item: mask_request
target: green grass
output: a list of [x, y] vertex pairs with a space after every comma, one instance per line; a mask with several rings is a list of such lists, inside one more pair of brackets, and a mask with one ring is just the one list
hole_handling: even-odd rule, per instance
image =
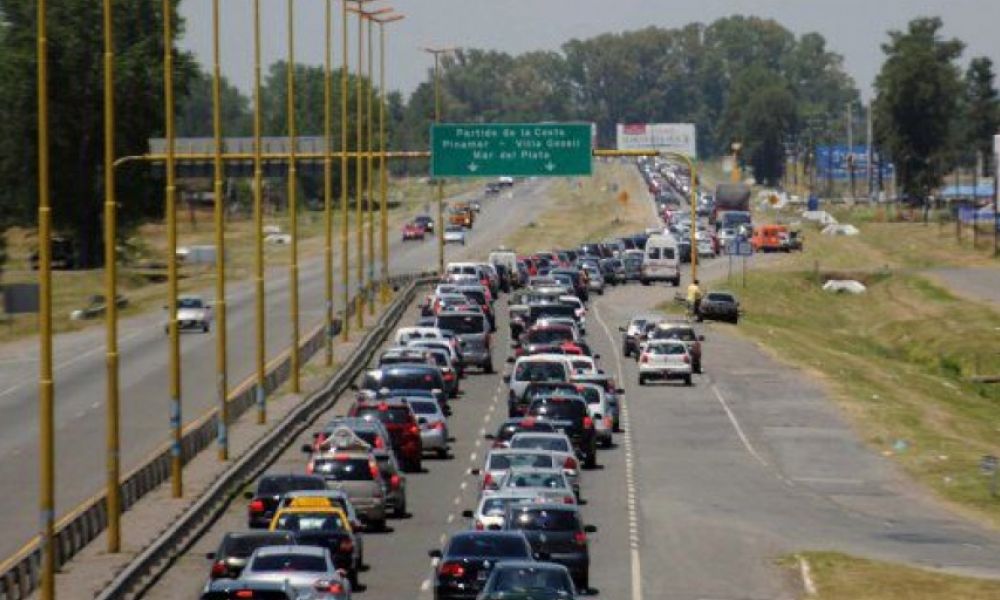
[[[808, 552], [801, 555], [808, 563], [817, 591], [816, 600], [993, 600], [1000, 597], [1000, 581], [972, 578], [919, 569], [897, 564], [858, 558], [843, 554], [830, 552]], [[783, 561], [790, 567], [795, 566], [796, 560], [792, 558]]]

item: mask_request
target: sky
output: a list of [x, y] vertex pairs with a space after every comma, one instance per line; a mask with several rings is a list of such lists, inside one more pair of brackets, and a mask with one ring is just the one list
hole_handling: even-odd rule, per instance
[[[773, 18], [797, 35], [815, 31], [826, 37], [829, 48], [843, 56], [845, 69], [855, 79], [864, 99], [870, 99], [873, 82], [883, 60], [881, 48], [889, 30], [903, 30], [910, 19], [920, 16], [939, 16], [945, 21], [944, 35], [965, 41], [964, 63], [972, 56], [988, 56], [1000, 65], [1000, 37], [995, 30], [1000, 21], [1000, 0], [646, 0], [378, 0], [369, 7], [391, 6], [407, 18], [386, 26], [387, 87], [407, 94], [428, 77], [432, 60], [420, 47], [473, 47], [499, 50], [514, 54], [534, 50], [555, 50], [570, 39], [655, 26], [673, 28], [693, 22], [708, 23], [721, 17], [739, 14]], [[221, 62], [224, 75], [245, 92], [252, 86], [252, 0], [221, 0]], [[294, 0], [295, 62], [322, 65], [324, 53], [324, 0]], [[186, 31], [178, 45], [195, 53], [202, 65], [211, 65], [212, 31], [210, 0], [183, 0], [180, 9], [186, 20]], [[262, 26], [262, 59], [265, 64], [287, 57], [287, 0], [261, 0]], [[334, 65], [341, 64], [340, 0], [333, 0]], [[348, 30], [349, 56], [354, 70], [357, 56], [356, 21], [352, 16]]]

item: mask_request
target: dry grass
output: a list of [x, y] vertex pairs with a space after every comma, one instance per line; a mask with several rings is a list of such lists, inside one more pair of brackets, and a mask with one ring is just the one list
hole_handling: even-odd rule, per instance
[[813, 552], [802, 555], [808, 560], [818, 593], [814, 598], [821, 600], [993, 600], [1000, 598], [1000, 581], [981, 579], [952, 575], [895, 564], [858, 558], [838, 553]]
[[[523, 253], [560, 248], [574, 247], [586, 241], [600, 241], [609, 237], [640, 232], [651, 224], [651, 212], [644, 183], [634, 165], [615, 162], [599, 162], [594, 164], [594, 175], [590, 178], [574, 178], [557, 180], [548, 192], [553, 201], [548, 209], [526, 227], [511, 234], [505, 241], [505, 245]], [[630, 199], [623, 205], [618, 197], [624, 190]]]

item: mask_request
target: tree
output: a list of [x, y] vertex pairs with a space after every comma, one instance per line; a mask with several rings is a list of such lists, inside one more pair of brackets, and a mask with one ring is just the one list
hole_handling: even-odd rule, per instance
[[959, 98], [961, 94], [960, 72], [955, 63], [964, 48], [959, 40], [943, 40], [939, 34], [943, 22], [938, 18], [920, 18], [910, 22], [905, 32], [893, 31], [889, 33], [890, 41], [881, 47], [887, 57], [875, 81], [876, 97], [874, 105], [878, 141], [888, 151], [896, 166], [901, 189], [912, 198], [925, 198], [935, 188], [939, 186], [953, 156], [952, 147]]
[[[55, 230], [70, 234], [76, 242], [77, 258], [81, 266], [97, 266], [103, 262], [101, 211], [103, 200], [103, 89], [101, 3], [84, 0], [67, 0], [49, 5], [48, 20], [49, 74], [49, 105], [52, 213]], [[37, 204], [36, 3], [29, 0], [0, 0], [0, 19], [8, 25], [0, 40], [0, 165], [0, 209], [23, 224], [33, 223]], [[114, 6], [115, 47], [116, 155], [146, 153], [148, 138], [163, 132], [162, 10], [139, 0], [119, 0]], [[163, 213], [162, 191], [145, 168], [133, 168], [117, 178], [117, 189], [123, 232], [135, 222]], [[191, 57], [178, 52], [176, 78], [178, 96], [183, 96], [191, 71]], [[178, 36], [184, 31], [174, 0], [172, 16]]]
[[[213, 102], [212, 93], [213, 83], [211, 75], [202, 69], [197, 69], [193, 73], [188, 85], [188, 93], [178, 100], [176, 131], [179, 137], [203, 137], [212, 135], [213, 117]], [[223, 135], [227, 137], [248, 136], [252, 134], [252, 115], [250, 98], [244, 95], [224, 77], [221, 78], [220, 93]]]
[[962, 140], [966, 148], [983, 157], [983, 176], [992, 172], [993, 158], [993, 136], [1000, 132], [1000, 101], [997, 90], [994, 85], [995, 77], [992, 60], [985, 57], [978, 57], [971, 61], [966, 72], [964, 84]]

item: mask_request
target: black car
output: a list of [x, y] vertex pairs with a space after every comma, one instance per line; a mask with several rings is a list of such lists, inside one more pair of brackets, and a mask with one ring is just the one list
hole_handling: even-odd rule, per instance
[[279, 545], [295, 545], [295, 536], [289, 531], [250, 531], [248, 532], [229, 532], [224, 535], [217, 550], [206, 554], [206, 558], [212, 562], [210, 573], [210, 579], [238, 579], [241, 573], [253, 551], [259, 547]]
[[248, 527], [253, 528], [267, 528], [270, 524], [281, 496], [288, 492], [306, 490], [326, 490], [325, 480], [319, 476], [291, 474], [266, 474], [258, 480], [255, 492], [246, 491], [244, 497], [250, 501], [248, 508]]
[[584, 591], [589, 589], [589, 567], [590, 563], [587, 533], [596, 532], [596, 527], [582, 523], [577, 505], [541, 503], [514, 503], [507, 506], [504, 522], [505, 530], [521, 531], [528, 540], [534, 554], [546, 556], [546, 560], [565, 566], [570, 572], [577, 588]]
[[297, 545], [320, 547], [328, 550], [336, 568], [345, 571], [352, 586], [357, 588], [360, 565], [355, 551], [356, 541], [349, 524], [342, 516], [343, 513], [296, 511], [283, 510], [275, 519], [275, 529], [294, 533]]
[[508, 399], [508, 416], [512, 418], [517, 417], [521, 417], [525, 415], [532, 401], [539, 397], [552, 395], [560, 392], [564, 392], [570, 394], [577, 393], [576, 384], [571, 382], [561, 382], [554, 381], [550, 382], [532, 382], [527, 385], [522, 395], [518, 399], [510, 395]]
[[485, 439], [493, 441], [493, 447], [505, 447], [516, 433], [523, 432], [533, 432], [550, 433], [555, 432], [555, 428], [550, 422], [534, 419], [526, 419], [522, 417], [513, 417], [506, 420], [499, 426], [496, 434], [486, 434]]
[[434, 600], [474, 600], [485, 584], [493, 567], [500, 561], [529, 561], [535, 558], [528, 540], [521, 532], [507, 531], [465, 531], [453, 535], [444, 550], [430, 550], [429, 556], [440, 559], [434, 577]]
[[481, 599], [486, 600], [504, 600], [519, 599], [542, 600], [568, 600], [576, 597], [577, 591], [569, 572], [564, 566], [549, 562], [525, 561], [505, 561], [495, 566], [482, 591]]
[[536, 418], [543, 421], [550, 421], [556, 429], [562, 429], [570, 439], [578, 455], [583, 459], [585, 467], [590, 468], [596, 467], [596, 430], [592, 419], [589, 415], [588, 406], [583, 396], [561, 393], [557, 395], [536, 398], [528, 407], [527, 416]]
[[624, 269], [624, 278], [625, 282], [630, 281], [639, 281], [641, 278], [642, 256], [637, 254], [626, 254], [622, 261]]
[[734, 324], [738, 323], [739, 315], [739, 303], [735, 296], [726, 292], [709, 292], [702, 300], [700, 304], [698, 318], [704, 320], [712, 320], [727, 321]]
[[556, 279], [568, 278], [571, 282], [575, 293], [582, 301], [587, 302], [589, 298], [589, 290], [579, 269], [557, 268], [549, 271], [548, 276], [558, 278]]
[[417, 215], [412, 221], [417, 224], [422, 225], [426, 232], [434, 232], [434, 222], [433, 218], [428, 215]]
[[377, 392], [386, 389], [391, 391], [398, 390], [423, 390], [431, 393], [437, 399], [443, 410], [449, 410], [445, 391], [446, 387], [441, 370], [437, 366], [414, 365], [397, 365], [375, 369], [366, 372], [362, 381], [361, 389]]

